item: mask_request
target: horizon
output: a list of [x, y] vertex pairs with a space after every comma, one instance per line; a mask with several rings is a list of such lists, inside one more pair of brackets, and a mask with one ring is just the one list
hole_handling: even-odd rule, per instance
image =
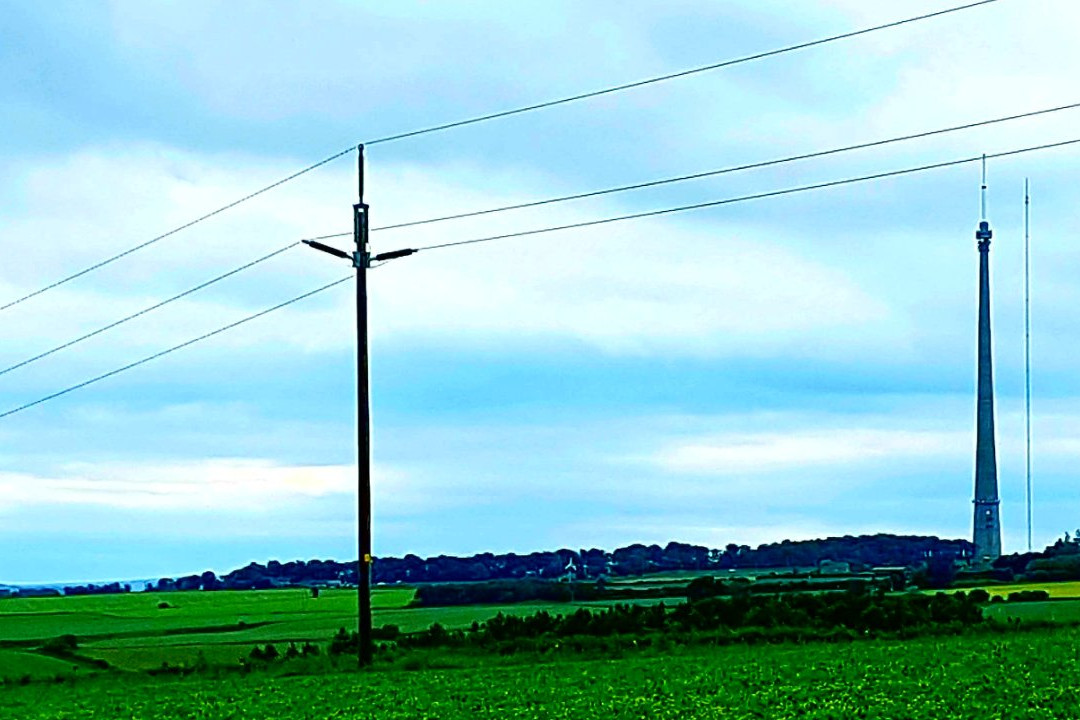
[[[680, 541], [711, 547], [880, 532], [972, 538], [980, 167], [971, 164], [655, 217], [427, 252], [400, 259], [369, 277], [375, 556], [475, 554], [479, 548], [612, 547]], [[544, 7], [345, 2], [264, 11], [254, 4], [159, 6], [121, 0], [106, 6], [15, 5], [0, 35], [0, 98], [10, 114], [0, 141], [0, 235], [14, 260], [0, 267], [0, 306], [221, 207], [351, 144], [789, 46], [951, 7], [945, 0], [914, 0], [901, 8], [848, 0], [798, 4], [761, 0], [705, 6], [548, 3]], [[252, 558], [357, 556], [353, 297], [348, 283], [170, 355], [0, 420], [0, 575], [44, 582], [46, 577], [148, 577], [152, 568], [232, 569]], [[1065, 105], [1080, 51], [1070, 37], [1080, 6], [1049, 0], [1038, 11], [1001, 2], [656, 84], [368, 148], [365, 173], [373, 228], [815, 152]], [[125, 325], [19, 368], [11, 367], [299, 239], [350, 230], [356, 191], [355, 153], [91, 273], [0, 311], [0, 414], [158, 352], [338, 279], [347, 268], [302, 246]], [[1080, 525], [1074, 468], [1080, 457], [1080, 383], [1074, 370], [1080, 256], [1068, 238], [1077, 223], [1074, 146], [989, 160], [988, 204], [1002, 553], [1024, 551], [1023, 187], [1031, 178], [1034, 549]], [[456, 242], [776, 191], [1066, 140], [1076, 135], [1075, 109], [942, 135], [629, 192], [372, 234], [375, 252]]]
[[[69, 580], [11, 581], [0, 578], [0, 587], [55, 587], [81, 585], [117, 583], [142, 583], [155, 582], [163, 578], [170, 578], [174, 579], [185, 576], [196, 575], [208, 570], [220, 577], [227, 573], [253, 563], [266, 565], [275, 560], [283, 564], [291, 562], [309, 562], [315, 560], [329, 561], [345, 564], [357, 562], [355, 558], [342, 560], [334, 557], [295, 558], [287, 560], [275, 557], [262, 560], [250, 560], [227, 569], [206, 567], [178, 573], [159, 573], [155, 575], [136, 578], [109, 578], [93, 580]], [[466, 554], [456, 554], [442, 553], [435, 555], [419, 555], [423, 559], [427, 560], [443, 556], [465, 558], [487, 553], [497, 556], [512, 554], [526, 556], [530, 554], [567, 551], [577, 553], [586, 550], [600, 550], [607, 553], [611, 553], [618, 549], [639, 545], [664, 547], [671, 543], [695, 545], [676, 540], [670, 540], [664, 543], [629, 543], [616, 548], [580, 547], [576, 549], [568, 546], [528, 551], [508, 550], [503, 551], [489, 550]], [[813, 538], [797, 539], [786, 538], [766, 543], [761, 543], [751, 547], [755, 549], [771, 545], [778, 545], [784, 542], [801, 543], [819, 542], [846, 537], [833, 535]], [[890, 533], [873, 533], [854, 537], [872, 537], [879, 535], [898, 537], [935, 537], [939, 540], [947, 542], [971, 541], [964, 538], [956, 538]], [[723, 550], [724, 546], [700, 546], [713, 550]], [[403, 557], [411, 553], [386, 557]], [[380, 556], [375, 556], [376, 562]]]

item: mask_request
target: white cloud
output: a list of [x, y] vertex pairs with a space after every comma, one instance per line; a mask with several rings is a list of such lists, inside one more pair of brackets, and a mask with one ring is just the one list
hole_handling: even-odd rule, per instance
[[826, 466], [836, 469], [851, 465], [889, 460], [922, 459], [955, 455], [966, 450], [965, 446], [970, 439], [970, 433], [952, 433], [886, 430], [858, 428], [836, 428], [828, 430], [799, 430], [795, 432], [723, 435], [679, 442], [660, 452], [653, 460], [666, 471], [678, 473], [701, 473], [714, 475], [759, 474], [785, 469], [806, 469], [816, 466]]
[[[638, 531], [659, 539], [771, 540], [857, 529], [964, 528], [969, 519], [971, 402], [947, 397], [973, 365], [976, 177], [971, 168], [686, 214], [417, 255], [371, 274], [374, 352], [416, 350], [414, 372], [438, 373], [443, 350], [543, 364], [550, 350], [579, 352], [590, 361], [651, 361], [672, 387], [632, 407], [596, 399], [545, 426], [545, 408], [515, 408], [505, 425], [461, 421], [475, 406], [466, 394], [441, 427], [424, 401], [384, 395], [398, 445], [376, 476], [378, 522], [400, 527], [399, 548], [490, 544], [479, 520], [534, 523], [513, 542], [532, 550], [564, 513], [579, 513], [613, 545]], [[778, 0], [737, 4], [543, 5], [353, 4], [266, 12], [256, 4], [157, 6], [115, 1], [107, 47], [145, 83], [161, 78], [155, 114], [198, 124], [195, 132], [128, 114], [107, 131], [88, 119], [138, 100], [138, 83], [97, 90], [98, 109], [41, 105], [42, 117], [72, 114], [52, 157], [19, 150], [0, 167], [2, 242], [14, 261], [0, 264], [0, 303], [167, 230], [294, 171], [326, 137], [330, 145], [664, 72], [938, 9], [937, 0], [891, 5], [850, 0], [794, 5]], [[1074, 101], [1077, 5], [1070, 0], [1048, 0], [1037, 7], [1009, 2], [743, 66], [414, 142], [372, 147], [367, 171], [374, 226], [459, 212], [897, 135]], [[353, 299], [345, 286], [184, 352], [223, 394], [261, 361], [293, 367], [265, 405], [250, 386], [232, 409], [191, 394], [180, 353], [144, 385], [113, 385], [129, 405], [69, 408], [0, 427], [7, 448], [0, 490], [6, 526], [72, 528], [84, 511], [120, 538], [134, 523], [170, 525], [178, 513], [198, 510], [208, 517], [200, 533], [301, 532], [350, 534], [352, 478], [341, 452], [350, 394], [325, 390], [329, 411], [312, 426], [284, 398], [310, 392], [296, 377], [349, 354]], [[351, 157], [2, 314], [0, 361], [16, 362], [301, 237], [349, 229], [355, 183]], [[1073, 151], [990, 164], [999, 388], [1018, 380], [1020, 181], [1031, 173], [1036, 191], [1035, 348], [1037, 493], [1047, 524], [1070, 518], [1077, 429], [1066, 400], [1051, 413], [1038, 394], [1060, 395], [1074, 355], [1077, 259], [1068, 234], [1080, 219], [1068, 191]], [[1072, 136], [1076, 114], [670, 188], [372, 235], [378, 251], [460, 240], [787, 187]], [[300, 247], [239, 277], [1, 381], [1, 391], [30, 398], [189, 338], [346, 274], [346, 265]], [[787, 361], [739, 398], [740, 412], [667, 424], [651, 413], [728, 409], [729, 397], [680, 397], [675, 377], [689, 357], [696, 367], [731, 358]], [[800, 406], [862, 405], [847, 382], [836, 392], [805, 378], [821, 365], [834, 382], [842, 367], [882, 385], [868, 400], [883, 416], [798, 416]], [[1002, 498], [1014, 504], [1019, 473], [1018, 415], [1000, 404]], [[57, 71], [75, 76], [95, 58], [49, 56]], [[12, 147], [43, 147], [30, 129], [14, 129]], [[269, 148], [264, 156], [208, 150], [241, 143]], [[787, 393], [789, 368], [805, 362], [798, 393]], [[934, 496], [915, 512], [896, 499]], [[467, 509], [452, 520], [437, 511], [449, 506]], [[203, 460], [226, 449], [242, 459]]]
[[0, 484], [7, 509], [20, 506], [57, 504], [98, 505], [128, 509], [208, 510], [241, 515], [265, 513], [293, 498], [314, 497], [349, 493], [355, 486], [348, 468], [335, 466], [280, 466], [270, 461], [245, 459], [218, 459], [202, 461], [183, 461], [169, 464], [149, 463], [76, 463], [65, 466], [59, 473], [45, 477], [24, 473], [0, 473]]
[[[460, 345], [491, 340], [510, 345], [570, 339], [615, 354], [687, 353], [701, 355], [849, 352], [838, 347], [885, 341], [873, 331], [889, 318], [890, 310], [836, 267], [816, 261], [765, 237], [765, 227], [726, 220], [721, 214], [696, 225], [687, 221], [620, 224], [497, 243], [474, 249], [425, 253], [372, 274], [373, 336], [390, 340], [397, 336]], [[157, 148], [120, 152], [98, 150], [26, 171], [27, 201], [11, 222], [10, 239], [28, 248], [25, 261], [38, 269], [33, 275], [4, 276], [9, 296], [32, 290], [58, 273], [94, 260], [251, 188], [253, 179], [286, 172], [241, 158], [201, 157]], [[142, 308], [226, 269], [302, 237], [340, 228], [348, 201], [329, 202], [350, 184], [346, 173], [337, 169], [304, 180], [184, 234], [166, 239], [145, 254], [123, 259], [97, 277], [77, 281], [12, 309], [18, 348], [8, 351], [12, 361]], [[184, 340], [349, 272], [347, 265], [300, 248], [101, 338], [101, 348], [154, 349]], [[497, 175], [475, 168], [426, 168], [379, 166], [377, 218], [417, 218], [541, 197], [538, 179], [507, 171]], [[346, 289], [297, 306], [214, 340], [215, 347], [293, 347], [302, 351], [344, 349], [350, 346], [352, 296]], [[377, 248], [408, 246], [577, 221], [626, 211], [624, 206], [607, 202], [590, 210], [563, 208], [556, 214], [536, 211], [373, 236]], [[58, 237], [60, 222], [45, 199], [66, 177], [85, 178], [76, 189], [93, 210], [90, 231], [74, 252], [60, 256], [57, 243], [33, 243], [38, 237]], [[58, 319], [48, 325], [36, 321], [44, 314]]]

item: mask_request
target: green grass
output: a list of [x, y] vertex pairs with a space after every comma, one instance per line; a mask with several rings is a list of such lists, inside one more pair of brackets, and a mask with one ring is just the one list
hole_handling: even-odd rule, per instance
[[[289, 643], [311, 642], [324, 647], [339, 627], [354, 629], [356, 622], [356, 595], [354, 590], [325, 590], [317, 600], [304, 590], [275, 590], [267, 591], [140, 593], [122, 595], [0, 600], [0, 678], [47, 677], [72, 673], [72, 662], [44, 656], [33, 652], [46, 640], [68, 633], [79, 637], [79, 657], [105, 661], [117, 669], [137, 671], [160, 668], [164, 662], [174, 666], [191, 666], [201, 657], [213, 665], [234, 666], [258, 644], [274, 643], [281, 651]], [[526, 603], [500, 606], [408, 607], [415, 593], [409, 588], [377, 588], [373, 596], [375, 625], [396, 625], [404, 632], [422, 631], [437, 622], [448, 628], [463, 628], [499, 614], [528, 615], [543, 610], [556, 614], [567, 614], [579, 607], [595, 608], [610, 606], [609, 602], [566, 603]], [[1039, 603], [1004, 603], [987, 606], [989, 618], [1066, 623], [1080, 622], [1080, 600], [1063, 599]], [[94, 670], [82, 663], [77, 672], [83, 675]], [[651, 604], [662, 601], [648, 598], [637, 602]], [[164, 601], [169, 608], [157, 607]]]
[[983, 588], [992, 595], [1006, 596], [1014, 592], [1044, 590], [1054, 599], [1067, 598], [1080, 598], [1080, 581], [1064, 581], [1062, 582], [1038, 583], [1023, 583], [987, 586]]
[[1002, 603], [989, 605], [984, 612], [986, 617], [1000, 620], [1017, 619], [1024, 621], [1050, 622], [1060, 624], [1080, 623], [1080, 601], [1064, 599], [1043, 602]]
[[[193, 664], [201, 654], [211, 664], [234, 665], [257, 644], [276, 643], [280, 647], [292, 642], [325, 645], [339, 628], [355, 629], [357, 613], [356, 590], [324, 590], [317, 600], [304, 590], [272, 590], [264, 591], [146, 593], [100, 596], [0, 600], [0, 650], [27, 652], [62, 634], [73, 634], [80, 640], [79, 656], [104, 660], [120, 670], [156, 669], [166, 662], [174, 666]], [[612, 603], [555, 604], [551, 603], [452, 607], [408, 607], [415, 591], [403, 588], [376, 588], [372, 598], [375, 625], [396, 625], [404, 632], [422, 631], [437, 622], [448, 628], [463, 628], [489, 619], [499, 613], [525, 615], [545, 610], [554, 613], [568, 613], [579, 607], [607, 607]], [[50, 657], [24, 671], [35, 677], [52, 677], [71, 665], [56, 666]], [[0, 677], [13, 677], [15, 673], [0, 671]], [[157, 607], [162, 602], [170, 604], [168, 608]]]
[[[0, 677], [18, 679], [27, 676], [32, 678], [51, 677], [58, 675], [67, 675], [79, 672], [85, 673], [86, 669], [69, 661], [18, 650], [0, 649]], [[73, 669], [79, 666], [79, 670]]]
[[[210, 661], [232, 664], [257, 642], [311, 641], [325, 644], [339, 627], [355, 627], [357, 612], [356, 591], [350, 590], [323, 591], [318, 599], [305, 590], [272, 590], [264, 591], [151, 593], [0, 600], [0, 650], [19, 650], [24, 654], [48, 639], [67, 633], [80, 638], [80, 656], [103, 659], [122, 669], [142, 669], [160, 667], [163, 661], [174, 665], [192, 662], [201, 650]], [[413, 600], [414, 590], [405, 588], [376, 588], [372, 601], [377, 624], [384, 613], [397, 614]], [[50, 677], [59, 672], [51, 658], [48, 663], [36, 663], [17, 674]], [[15, 676], [0, 663], [0, 677]], [[169, 608], [159, 608], [159, 603], [168, 603]]]
[[275, 677], [259, 674], [206, 678], [129, 680], [107, 677], [62, 684], [33, 685], [0, 689], [0, 717], [27, 720], [66, 720], [128, 717], [152, 720], [179, 718], [397, 718], [490, 719], [541, 718], [721, 718], [737, 720], [748, 718], [905, 718], [911, 720], [952, 720], [964, 718], [1072, 718], [1080, 705], [1077, 679], [1080, 675], [1080, 630], [1063, 630], [925, 638], [913, 640], [675, 650], [660, 655], [586, 661], [566, 660], [519, 666], [482, 665], [459, 669], [395, 670], [299, 677]]

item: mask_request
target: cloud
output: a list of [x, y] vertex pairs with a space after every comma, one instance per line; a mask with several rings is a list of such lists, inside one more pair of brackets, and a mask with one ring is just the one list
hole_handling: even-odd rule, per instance
[[888, 431], [860, 428], [780, 433], [724, 435], [679, 443], [661, 452], [654, 460], [664, 470], [677, 473], [701, 473], [713, 475], [756, 474], [779, 470], [827, 466], [837, 469], [841, 467], [871, 462], [892, 461], [914, 458], [922, 459], [956, 455], [969, 439], [970, 433], [947, 433], [907, 431]]
[[[509, 344], [570, 340], [614, 354], [678, 353], [736, 355], [800, 351], [816, 353], [870, 333], [889, 316], [889, 309], [840, 270], [765, 238], [762, 227], [717, 219], [700, 222], [646, 222], [581, 230], [485, 246], [482, 252], [431, 252], [372, 274], [373, 337], [387, 341], [398, 337], [458, 346], [490, 338]], [[99, 150], [28, 170], [21, 178], [26, 197], [9, 235], [29, 248], [26, 260], [41, 268], [35, 275], [3, 278], [10, 296], [30, 291], [49, 279], [121, 248], [251, 188], [251, 177], [276, 175], [265, 161], [252, 164], [243, 158], [199, 157], [159, 147], [120, 152]], [[349, 184], [342, 171], [316, 176], [184, 235], [166, 239], [145, 254], [122, 260], [97, 277], [71, 284], [16, 308], [16, 333], [30, 349], [49, 348], [48, 338], [77, 334], [147, 306], [225, 269], [301, 237], [339, 228], [338, 211], [328, 200]], [[348, 267], [302, 248], [110, 334], [102, 347], [148, 350], [176, 343], [348, 272]], [[435, 215], [535, 198], [543, 193], [534, 179], [508, 171], [496, 176], [471, 168], [452, 170], [392, 166], [379, 169], [380, 216], [390, 219]], [[351, 304], [349, 293], [339, 292], [290, 309], [213, 341], [218, 352], [258, 346], [307, 352], [348, 348]], [[57, 235], [61, 226], [45, 199], [65, 176], [84, 178], [75, 189], [95, 209], [88, 220], [94, 227], [74, 253], [55, 257], [34, 238]], [[557, 217], [541, 211], [374, 237], [378, 247], [411, 246], [478, 233], [495, 234], [551, 224]], [[620, 212], [620, 204], [605, 204], [589, 210], [566, 208], [557, 215], [558, 225]], [[46, 326], [34, 320], [44, 313], [62, 318]]]
[[[377, 381], [376, 522], [385, 551], [535, 548], [579, 542], [610, 546], [640, 538], [743, 542], [877, 529], [966, 535], [970, 518], [977, 165], [954, 170], [412, 256], [371, 273], [372, 364]], [[631, 13], [614, 0], [598, 5], [332, 4], [267, 12], [252, 2], [161, 7], [118, 1], [94, 11], [23, 10], [4, 41], [17, 83], [4, 96], [15, 120], [0, 146], [0, 233], [13, 261], [0, 265], [0, 304], [210, 211], [362, 139], [699, 65], [942, 8], [929, 0], [893, 7], [860, 1], [642, 4]], [[1038, 9], [1006, 2], [647, 88], [368, 149], [368, 198], [374, 227], [834, 147], [1071, 102], [1075, 3], [1049, 0]], [[0, 424], [4, 527], [66, 549], [70, 537], [148, 538], [159, 532], [259, 539], [221, 563], [302, 547], [352, 553], [352, 301], [347, 285]], [[1022, 506], [1021, 185], [1033, 177], [1037, 527], [1068, 526], [1076, 454], [1074, 357], [1079, 264], [1068, 237], [1080, 217], [1070, 194], [1074, 150], [993, 161], [990, 165], [1001, 481], [1007, 543], [1014, 543]], [[356, 178], [350, 156], [2, 314], [0, 364], [16, 362], [302, 237], [350, 230]], [[1072, 137], [1075, 114], [1053, 117], [651, 190], [372, 235], [379, 251], [463, 240], [768, 191]], [[300, 247], [171, 307], [0, 379], [0, 411], [198, 335], [347, 274], [348, 265]]]
[[72, 463], [53, 476], [38, 476], [26, 473], [0, 473], [0, 485], [4, 490], [4, 505], [8, 508], [33, 505], [97, 505], [127, 509], [183, 511], [195, 510], [244, 515], [267, 512], [292, 498], [315, 498], [351, 492], [355, 486], [348, 468], [337, 466], [280, 466], [270, 461], [250, 459], [216, 459], [201, 461], [181, 461], [167, 464], [153, 463]]

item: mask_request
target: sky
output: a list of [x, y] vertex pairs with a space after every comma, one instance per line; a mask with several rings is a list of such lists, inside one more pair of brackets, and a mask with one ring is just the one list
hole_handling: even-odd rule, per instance
[[[967, 165], [612, 224], [422, 252], [369, 273], [375, 555], [465, 554], [687, 541], [717, 547], [880, 531], [970, 538], [972, 516], [979, 164]], [[952, 6], [944, 0], [868, 3], [857, 0], [684, 2], [380, 2], [266, 3], [4, 2], [0, 59], [0, 305], [157, 236], [360, 142], [784, 47]], [[150, 578], [237, 567], [252, 561], [356, 557], [354, 298], [348, 282], [264, 317], [0, 421], [0, 583]], [[365, 155], [372, 228], [795, 155], [1080, 102], [1074, 76], [1080, 8], [1071, 0], [1003, 1], [774, 57], [467, 127], [369, 146]], [[1080, 524], [1080, 383], [1072, 365], [1079, 350], [1075, 173], [1080, 145], [988, 161], [999, 480], [1005, 552], [1026, 550], [1024, 392], [1024, 178], [1031, 179], [1031, 302], [1033, 542], [1038, 549]], [[356, 154], [343, 157], [130, 256], [0, 312], [1, 370], [303, 238], [349, 231], [356, 194]], [[683, 183], [443, 223], [371, 233], [375, 252], [445, 243], [749, 195], [1079, 138], [1079, 109], [966, 131]], [[0, 413], [135, 361], [348, 275], [348, 263], [298, 245], [251, 269], [47, 358], [0, 375]]]

